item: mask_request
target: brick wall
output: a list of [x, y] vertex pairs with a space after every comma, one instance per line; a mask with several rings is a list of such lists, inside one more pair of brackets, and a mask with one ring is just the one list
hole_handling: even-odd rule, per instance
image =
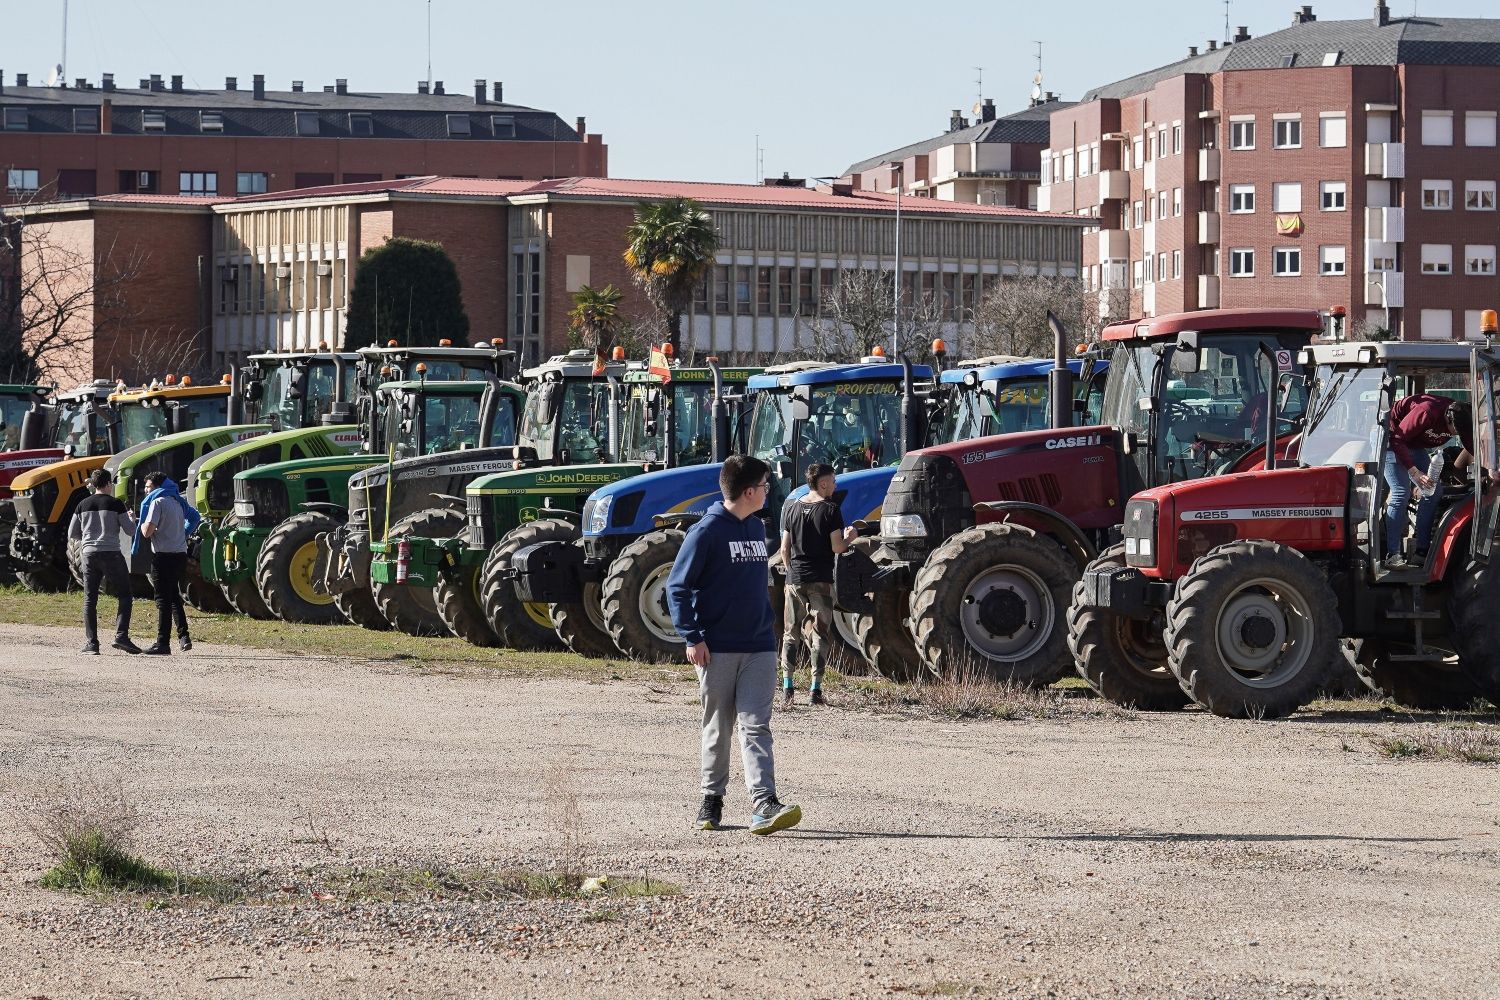
[[588, 258], [588, 285], [597, 288], [612, 284], [625, 293], [620, 310], [635, 321], [650, 322], [655, 311], [634, 281], [622, 257], [626, 244], [625, 231], [634, 222], [634, 206], [621, 204], [554, 204], [548, 207], [545, 261], [544, 354], [556, 353], [567, 348], [567, 315], [572, 307], [571, 291], [566, 287], [568, 256]]

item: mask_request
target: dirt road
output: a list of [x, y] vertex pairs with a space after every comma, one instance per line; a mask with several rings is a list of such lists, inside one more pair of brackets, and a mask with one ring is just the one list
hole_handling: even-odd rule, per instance
[[[803, 827], [773, 838], [689, 829], [696, 802], [694, 688], [682, 682], [520, 680], [478, 671], [443, 672], [207, 646], [169, 659], [76, 656], [72, 631], [0, 624], [0, 998], [635, 996], [823, 997], [937, 995], [1097, 997], [1490, 997], [1499, 995], [1500, 767], [1387, 759], [1371, 743], [1404, 723], [1369, 715], [1303, 716], [1281, 723], [1230, 723], [1200, 714], [950, 724], [806, 707], [776, 715], [782, 797], [804, 804]], [[146, 907], [137, 901], [93, 902], [36, 886], [49, 861], [22, 826], [16, 802], [59, 773], [118, 774], [145, 815], [139, 852], [163, 864], [274, 883], [315, 867], [396, 868], [429, 864], [541, 867], [556, 860], [563, 828], [545, 806], [561, 761], [574, 776], [594, 870], [669, 880], [683, 887], [678, 896], [600, 901], [359, 902], [289, 893], [284, 903]], [[743, 785], [733, 786], [728, 809], [737, 826], [745, 821]]]

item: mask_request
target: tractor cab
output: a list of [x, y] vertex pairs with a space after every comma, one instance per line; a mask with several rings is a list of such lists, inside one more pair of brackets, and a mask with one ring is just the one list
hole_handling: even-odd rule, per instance
[[109, 426], [111, 442], [110, 453], [116, 453], [153, 441], [161, 437], [186, 431], [224, 426], [230, 408], [231, 388], [228, 383], [196, 385], [188, 375], [180, 378], [170, 374], [133, 390], [121, 384], [109, 398], [113, 419]]
[[427, 455], [512, 444], [516, 439], [517, 416], [511, 406], [501, 405], [489, 419], [488, 435], [482, 434], [486, 420], [485, 406], [490, 390], [489, 383], [468, 381], [401, 381], [383, 384], [376, 392], [379, 401], [377, 408], [381, 425], [374, 437], [395, 460]]
[[608, 460], [619, 453], [619, 427], [615, 402], [618, 380], [627, 373], [627, 365], [616, 360], [600, 366], [594, 353], [583, 348], [553, 357], [541, 365], [523, 371], [522, 379], [529, 392], [517, 435], [516, 460], [528, 465], [565, 465]]
[[50, 434], [47, 444], [63, 458], [85, 457], [108, 454], [111, 446], [109, 430], [114, 418], [113, 405], [110, 400], [116, 385], [108, 380], [100, 379], [79, 386], [67, 392], [55, 393], [52, 399], [53, 413], [48, 421]]
[[53, 394], [53, 389], [43, 386], [32, 385], [2, 384], [0, 388], [0, 452], [8, 452], [36, 446], [33, 442], [23, 441], [23, 428], [27, 421], [28, 414], [34, 411], [43, 411]]
[[[1006, 434], [1051, 428], [1048, 375], [1055, 367], [1054, 361], [1010, 356], [992, 356], [960, 362], [939, 374], [939, 403], [928, 426], [927, 446]], [[1074, 377], [1074, 424], [1087, 425], [1097, 424], [1101, 412], [1104, 381], [1090, 378], [1094, 371], [1104, 368], [1092, 360], [1072, 359], [1066, 365]]]
[[354, 393], [359, 355], [354, 353], [335, 354], [326, 352], [314, 355], [302, 353], [252, 355], [242, 372], [241, 409], [230, 417], [231, 423], [266, 423], [272, 433], [349, 421], [339, 418], [344, 410], [338, 405], [350, 399]]

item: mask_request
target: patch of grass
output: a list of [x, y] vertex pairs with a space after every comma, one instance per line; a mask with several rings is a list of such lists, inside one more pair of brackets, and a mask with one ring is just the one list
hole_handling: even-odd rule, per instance
[[1088, 718], [1137, 719], [1136, 713], [1094, 696], [1086, 685], [1037, 689], [992, 681], [973, 670], [960, 670], [955, 677], [939, 679], [927, 675], [908, 685], [870, 677], [844, 678], [839, 686], [842, 695], [834, 703], [840, 707], [926, 719], [953, 720], [1012, 720]]
[[[410, 867], [362, 868], [331, 867], [304, 871], [279, 885], [274, 893], [263, 894], [267, 900], [306, 897], [350, 903], [390, 904], [441, 901], [491, 901], [629, 898], [680, 895], [681, 886], [661, 879], [605, 878], [593, 880], [577, 879], [549, 871], [425, 865]], [[597, 889], [588, 885], [589, 881], [598, 882]]]
[[[439, 639], [411, 637], [399, 632], [375, 632], [356, 626], [318, 626], [252, 619], [247, 616], [205, 614], [187, 608], [194, 641], [277, 651], [312, 660], [322, 656], [345, 661], [353, 659], [442, 673], [465, 668], [489, 669], [509, 676], [575, 678], [599, 682], [696, 680], [679, 666], [649, 664], [620, 659], [595, 661], [569, 653], [523, 652], [503, 649], [482, 649], [455, 638]], [[0, 620], [16, 624], [62, 626], [76, 630], [81, 619], [82, 595], [78, 590], [60, 594], [36, 594], [14, 585], [0, 588]]]
[[1474, 722], [1429, 724], [1395, 735], [1374, 737], [1373, 742], [1378, 751], [1392, 759], [1416, 758], [1482, 764], [1500, 763], [1500, 729]]

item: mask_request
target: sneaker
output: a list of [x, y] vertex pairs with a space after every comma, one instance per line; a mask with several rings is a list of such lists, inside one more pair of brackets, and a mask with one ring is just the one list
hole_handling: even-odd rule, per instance
[[182, 636], [179, 641], [179, 647], [182, 652], [189, 652], [192, 648], [192, 642], [190, 636]]
[[1383, 568], [1387, 571], [1401, 571], [1409, 568], [1410, 566], [1404, 554], [1398, 552], [1388, 556], [1383, 563]]
[[761, 802], [751, 819], [750, 833], [764, 836], [796, 826], [803, 816], [799, 805], [784, 805], [773, 797]]
[[785, 708], [790, 708], [794, 703], [794, 688], [786, 687], [782, 689], [780, 701], [780, 707]]
[[139, 654], [143, 651], [128, 637], [123, 639], [118, 639], [112, 643], [112, 648], [119, 650], [132, 655]]
[[87, 642], [81, 649], [81, 654], [96, 655], [100, 655], [100, 645], [96, 642]]
[[723, 800], [721, 796], [705, 795], [695, 822], [698, 829], [703, 830], [718, 830], [722, 820]]
[[142, 651], [145, 655], [161, 656], [170, 655], [171, 652], [169, 643], [165, 643], [157, 642]]
[[810, 693], [810, 704], [821, 706], [826, 704], [822, 690], [818, 688], [813, 688]]

